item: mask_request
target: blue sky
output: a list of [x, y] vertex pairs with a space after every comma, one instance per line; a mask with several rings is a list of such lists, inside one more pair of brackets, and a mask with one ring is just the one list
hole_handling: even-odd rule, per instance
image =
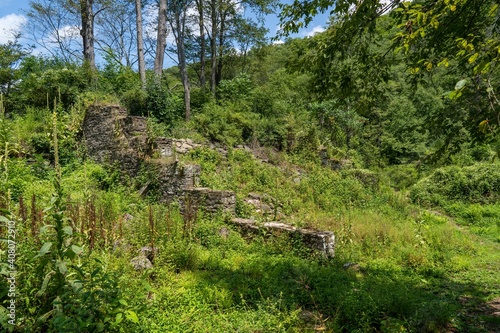
[[[0, 0], [0, 44], [6, 43], [10, 39], [12, 38], [12, 32], [20, 31], [22, 25], [27, 19], [24, 14], [23, 10], [26, 10], [29, 6], [29, 0]], [[317, 16], [309, 25], [307, 28], [303, 29], [291, 37], [302, 37], [313, 34], [315, 32], [321, 32], [326, 26], [328, 19], [328, 15], [324, 14]], [[269, 30], [268, 37], [274, 37], [279, 27], [279, 21], [276, 15], [267, 15], [265, 21], [266, 26]], [[286, 2], [290, 2], [292, 0], [283, 0]]]

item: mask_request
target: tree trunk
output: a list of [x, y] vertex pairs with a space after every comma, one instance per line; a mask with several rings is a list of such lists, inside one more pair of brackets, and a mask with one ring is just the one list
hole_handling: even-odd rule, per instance
[[216, 40], [217, 32], [217, 0], [211, 0], [211, 25], [212, 23], [210, 40], [211, 50], [211, 90], [214, 97], [215, 97], [216, 91], [217, 64]]
[[[177, 50], [181, 80], [183, 85], [184, 91], [185, 113], [185, 119], [189, 121], [190, 115], [190, 89], [185, 52], [185, 30], [186, 8], [178, 8], [181, 6], [177, 6], [174, 10], [175, 10], [175, 28], [173, 28], [176, 39]], [[177, 32], [175, 35], [175, 31]]]
[[94, 38], [94, 15], [92, 6], [93, 4], [93, 0], [80, 0], [80, 6], [82, 25], [81, 34], [83, 41], [83, 49], [84, 61], [88, 62], [88, 63], [92, 71], [96, 69], [95, 61]]
[[178, 50], [179, 54], [179, 61], [180, 61], [179, 65], [181, 77], [182, 82], [184, 90], [185, 113], [185, 120], [189, 120], [190, 118], [190, 87], [185, 57], [184, 47], [182, 47], [182, 52], [181, 49]]
[[137, 38], [138, 65], [140, 77], [142, 84], [142, 88], [145, 89], [146, 83], [146, 79], [145, 64], [143, 40], [142, 21], [142, 11], [141, 0], [135, 0], [136, 16]]
[[156, 53], [154, 65], [154, 72], [157, 80], [161, 79], [162, 72], [166, 45], [167, 29], [166, 25], [167, 15], [167, 0], [160, 0], [159, 10], [158, 15], [158, 27], [157, 38]]
[[204, 15], [203, 0], [197, 0], [196, 3], [199, 16], [199, 20], [200, 46], [200, 85], [202, 89], [205, 87], [206, 80], [205, 73], [206, 72], [205, 67], [205, 40]]
[[220, 85], [219, 84], [222, 78], [223, 56], [225, 39], [224, 38], [225, 31], [226, 11], [224, 11], [220, 16], [219, 40], [218, 55], [217, 67], [216, 78], [216, 85]]

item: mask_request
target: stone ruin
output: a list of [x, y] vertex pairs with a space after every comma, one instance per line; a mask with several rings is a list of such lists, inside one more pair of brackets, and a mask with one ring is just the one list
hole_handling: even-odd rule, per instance
[[334, 232], [328, 231], [319, 231], [308, 229], [302, 229], [294, 227], [290, 225], [278, 222], [268, 222], [258, 225], [255, 220], [251, 219], [234, 218], [230, 221], [242, 230], [243, 233], [248, 234], [258, 234], [262, 233], [267, 234], [285, 234], [291, 237], [298, 237], [305, 246], [319, 253], [326, 258], [334, 258], [335, 240]]
[[[82, 126], [83, 140], [89, 156], [100, 163], [116, 164], [126, 173], [133, 177], [138, 174], [142, 166], [146, 165], [156, 172], [161, 201], [167, 203], [178, 202], [183, 206], [186, 196], [191, 197], [190, 202], [197, 207], [203, 207], [207, 212], [224, 211], [234, 213], [236, 200], [234, 192], [228, 191], [220, 191], [199, 187], [201, 169], [199, 165], [184, 165], [175, 158], [174, 153], [182, 140], [173, 139], [160, 137], [151, 142], [148, 138], [147, 127], [147, 117], [129, 116], [124, 108], [116, 105], [93, 105], [87, 110]], [[191, 144], [190, 150], [193, 144], [189, 139], [185, 141]], [[147, 183], [142, 191], [147, 191]], [[183, 153], [187, 152], [187, 148], [180, 151]], [[157, 155], [161, 158], [153, 158]]]
[[[234, 215], [236, 203], [235, 193], [231, 191], [215, 190], [199, 186], [201, 169], [199, 165], [185, 165], [177, 160], [177, 154], [185, 154], [192, 150], [203, 146], [189, 139], [157, 138], [152, 141], [148, 137], [147, 117], [129, 116], [124, 108], [116, 105], [93, 105], [88, 108], [82, 126], [82, 139], [89, 156], [99, 163], [117, 164], [121, 170], [133, 177], [138, 174], [142, 166], [146, 165], [154, 171], [157, 177], [160, 197], [162, 202], [169, 203], [176, 201], [181, 204], [181, 209], [185, 209], [188, 204], [190, 209], [203, 208], [205, 212], [210, 213], [224, 211]], [[284, 233], [294, 237], [299, 237], [305, 245], [329, 258], [334, 256], [335, 237], [331, 231], [316, 231], [308, 229], [299, 229], [287, 224], [276, 222], [269, 222], [259, 225], [254, 220], [244, 219], [233, 219], [232, 223], [238, 226], [243, 233]], [[268, 214], [273, 210], [272, 204], [264, 196], [253, 194], [247, 198], [247, 203], [257, 207]], [[209, 147], [224, 155], [228, 152], [221, 147], [211, 143]], [[134, 265], [143, 266], [145, 261], [141, 256]], [[149, 184], [145, 184], [141, 192], [145, 192]]]

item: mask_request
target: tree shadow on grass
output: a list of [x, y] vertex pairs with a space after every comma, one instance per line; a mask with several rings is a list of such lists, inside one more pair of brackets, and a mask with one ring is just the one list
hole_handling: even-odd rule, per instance
[[[291, 254], [278, 254], [246, 253], [241, 263], [234, 269], [216, 262], [212, 264], [203, 264], [191, 269], [199, 282], [199, 288], [217, 288], [224, 289], [232, 295], [234, 305], [243, 305], [256, 308], [267, 302], [279, 302], [281, 307], [291, 311], [300, 309], [304, 327], [310, 326], [319, 329], [347, 332], [402, 332], [406, 331], [419, 332], [498, 332], [498, 318], [485, 300], [490, 295], [484, 286], [454, 282], [441, 274], [429, 272], [426, 276], [398, 268], [382, 267], [363, 268], [359, 267], [345, 269], [340, 261], [332, 260], [328, 262], [298, 257]], [[469, 310], [463, 300], [468, 298], [473, 301]], [[206, 300], [217, 304], [213, 300]]]

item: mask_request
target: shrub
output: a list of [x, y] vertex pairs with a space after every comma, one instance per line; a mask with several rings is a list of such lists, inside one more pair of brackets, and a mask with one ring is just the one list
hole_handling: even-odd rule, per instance
[[242, 111], [236, 104], [227, 104], [223, 106], [216, 104], [209, 104], [204, 107], [203, 112], [195, 116], [194, 123], [197, 130], [204, 136], [213, 141], [218, 141], [230, 146], [247, 142], [254, 136], [256, 124], [258, 120], [258, 116], [254, 113]]
[[451, 166], [438, 169], [429, 176], [418, 182], [411, 190], [410, 197], [413, 202], [418, 202], [433, 205], [438, 205], [449, 200], [455, 200], [467, 203], [496, 203], [500, 198], [500, 169], [498, 164], [480, 163], [467, 167], [461, 168], [457, 166]]
[[22, 101], [36, 107], [47, 107], [48, 103], [51, 107], [55, 98], [63, 105], [64, 109], [75, 103], [79, 94], [88, 87], [88, 79], [84, 68], [55, 59], [49, 59], [41, 57], [29, 57], [24, 59], [21, 65], [22, 80], [20, 82], [21, 97]]

